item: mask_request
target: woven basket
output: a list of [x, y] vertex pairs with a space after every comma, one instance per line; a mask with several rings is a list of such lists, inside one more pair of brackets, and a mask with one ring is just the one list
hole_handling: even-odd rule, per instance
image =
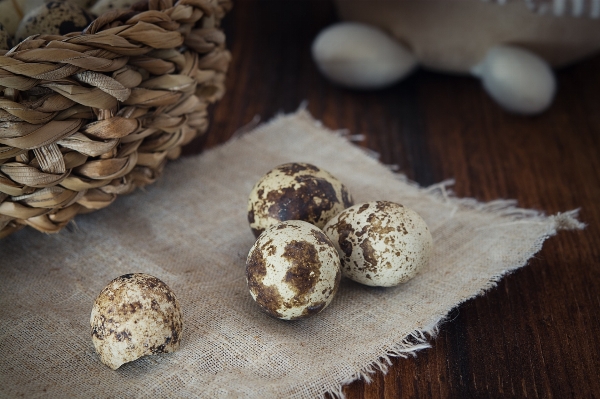
[[160, 174], [167, 160], [178, 158], [183, 145], [208, 129], [208, 105], [223, 97], [225, 75], [231, 56], [224, 46], [225, 36], [219, 28], [221, 19], [231, 6], [230, 0], [145, 0], [126, 10], [114, 10], [99, 17], [82, 32], [63, 36], [39, 35], [28, 38], [0, 57], [0, 85], [4, 95], [0, 99], [0, 238], [26, 225], [47, 233], [58, 231], [77, 215], [106, 207], [119, 195], [153, 182]]

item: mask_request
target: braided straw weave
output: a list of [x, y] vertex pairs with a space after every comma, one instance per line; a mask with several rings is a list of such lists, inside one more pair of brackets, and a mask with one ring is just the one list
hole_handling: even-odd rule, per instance
[[119, 195], [153, 182], [160, 174], [167, 160], [178, 158], [183, 145], [208, 129], [208, 106], [223, 96], [225, 74], [231, 57], [224, 44], [225, 36], [219, 28], [220, 21], [231, 6], [230, 0], [145, 0], [126, 10], [113, 10], [99, 17], [81, 33], [31, 36], [0, 57], [0, 85], [4, 95], [0, 99], [0, 239], [27, 224], [42, 232], [57, 232], [76, 215], [106, 207]]

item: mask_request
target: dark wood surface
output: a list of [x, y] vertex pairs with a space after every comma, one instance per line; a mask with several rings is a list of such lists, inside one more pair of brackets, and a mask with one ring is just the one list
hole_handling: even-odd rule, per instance
[[[330, 1], [238, 0], [225, 25], [233, 60], [227, 80], [228, 93], [215, 108], [206, 146], [213, 146], [224, 141], [259, 114], [265, 121], [280, 111], [292, 112], [306, 99], [309, 111], [328, 127], [367, 135], [363, 145], [381, 154], [381, 162], [400, 165], [401, 172], [424, 186], [449, 178], [456, 178], [455, 193], [485, 201], [501, 198], [516, 198], [521, 206], [555, 213], [581, 207], [581, 219], [589, 226], [582, 232], [564, 232], [546, 241], [543, 248], [528, 265], [506, 277], [491, 291], [454, 309], [432, 344], [433, 348], [419, 352], [416, 358], [396, 359], [387, 375], [377, 372], [371, 385], [360, 380], [344, 388], [347, 398], [479, 398], [483, 397], [584, 398], [600, 397], [600, 159], [600, 55], [557, 72], [559, 90], [553, 106], [541, 116], [525, 117], [508, 114], [489, 99], [476, 79], [419, 71], [390, 89], [373, 92], [358, 92], [337, 88], [320, 76], [310, 57], [310, 45], [317, 32], [338, 19]], [[185, 148], [187, 153], [198, 153], [202, 143], [197, 141]]]

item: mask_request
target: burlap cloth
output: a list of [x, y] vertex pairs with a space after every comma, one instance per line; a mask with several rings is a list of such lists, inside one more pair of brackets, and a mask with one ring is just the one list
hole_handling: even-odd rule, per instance
[[[388, 356], [405, 356], [428, 346], [427, 340], [452, 307], [491, 288], [502, 275], [525, 264], [558, 229], [581, 228], [574, 212], [547, 217], [535, 212], [515, 208], [509, 200], [485, 204], [451, 197], [444, 183], [424, 190], [393, 173], [335, 132], [324, 129], [303, 110], [293, 115], [281, 117], [205, 154], [172, 163], [155, 186], [118, 200], [111, 206], [96, 213], [78, 217], [73, 230], [46, 236], [27, 228], [0, 242], [0, 396], [7, 397], [25, 396], [74, 397], [205, 397], [308, 398], [321, 396], [326, 392], [341, 396], [341, 385], [388, 365]], [[246, 219], [246, 200], [253, 184], [270, 168], [289, 161], [311, 162], [330, 171], [347, 185], [357, 202], [380, 199], [400, 202], [418, 211], [428, 223], [434, 237], [434, 254], [428, 267], [410, 282], [395, 288], [369, 288], [344, 280], [331, 306], [314, 318], [293, 322], [280, 321], [263, 314], [250, 297], [244, 277], [245, 257], [254, 240]], [[184, 312], [184, 336], [179, 352], [146, 357], [113, 371], [100, 362], [91, 343], [89, 320], [94, 298], [111, 279], [129, 272], [145, 272], [161, 278], [176, 292]]]

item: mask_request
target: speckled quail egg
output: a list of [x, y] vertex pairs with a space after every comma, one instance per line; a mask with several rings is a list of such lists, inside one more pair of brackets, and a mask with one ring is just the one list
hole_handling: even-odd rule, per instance
[[366, 285], [388, 287], [405, 282], [414, 277], [421, 268], [428, 263], [432, 250], [432, 237], [426, 223], [417, 212], [399, 204], [386, 201], [376, 201], [355, 205], [345, 210], [330, 220], [323, 230], [333, 243], [340, 256], [343, 275], [355, 281]]
[[338, 288], [341, 277], [340, 262], [336, 249], [331, 242], [321, 230], [313, 225], [302, 221], [286, 221], [270, 227], [261, 234], [250, 251], [246, 263], [246, 276], [248, 287], [253, 298], [266, 313], [279, 319], [292, 320], [303, 318], [319, 313], [330, 304]]
[[90, 319], [92, 340], [102, 362], [115, 371], [123, 364], [147, 355], [173, 352], [179, 348], [182, 332], [182, 316], [179, 303], [171, 289], [162, 280], [147, 274], [136, 273], [122, 275], [109, 283], [100, 293], [94, 303]]
[[346, 188], [341, 182], [328, 172], [308, 163], [288, 163], [276, 167], [263, 176], [256, 184], [251, 191], [248, 203], [248, 221], [256, 237], [268, 227], [286, 220], [300, 220], [308, 222], [322, 228], [328, 220], [346, 208], [352, 205], [352, 199]]
[[68, 33], [81, 31], [87, 27], [93, 20], [92, 16], [84, 9], [74, 4], [64, 1], [49, 1], [31, 10], [31, 11], [24, 16], [17, 29], [15, 35], [16, 42], [19, 42], [32, 35], [37, 34], [64, 35]]
[[123, 9], [127, 9], [131, 7], [135, 3], [140, 0], [100, 0], [91, 7], [90, 11], [95, 15], [101, 15], [109, 11]]

